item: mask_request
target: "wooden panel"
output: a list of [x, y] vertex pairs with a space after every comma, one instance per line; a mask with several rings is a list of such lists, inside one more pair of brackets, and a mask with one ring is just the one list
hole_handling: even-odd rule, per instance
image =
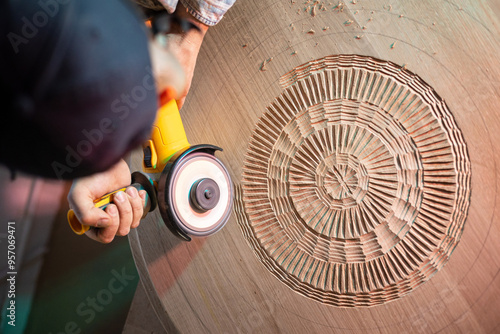
[[[233, 215], [226, 227], [214, 236], [185, 243], [174, 238], [163, 224], [157, 212], [150, 214], [130, 237], [133, 252], [147, 295], [160, 320], [168, 328], [176, 327], [180, 332], [243, 332], [288, 333], [340, 331], [362, 333], [470, 333], [490, 333], [500, 330], [500, 321], [497, 315], [500, 308], [500, 257], [497, 189], [500, 179], [496, 173], [499, 161], [500, 99], [500, 28], [497, 3], [460, 0], [461, 1], [349, 1], [340, 5], [326, 1], [246, 1], [238, 1], [219, 25], [210, 29], [203, 45], [189, 97], [181, 113], [189, 140], [192, 144], [207, 143], [224, 147], [224, 152], [218, 155], [228, 168], [235, 184], [240, 187], [245, 156], [252, 133], [259, 119], [284, 89], [279, 80], [297, 66], [331, 55], [352, 54], [389, 61], [417, 75], [445, 101], [467, 145], [471, 171], [470, 207], [461, 237], [446, 265], [426, 282], [405, 296], [374, 307], [339, 308], [305, 297], [289, 288], [267, 270], [254, 253]], [[132, 165], [139, 169], [138, 156]]]

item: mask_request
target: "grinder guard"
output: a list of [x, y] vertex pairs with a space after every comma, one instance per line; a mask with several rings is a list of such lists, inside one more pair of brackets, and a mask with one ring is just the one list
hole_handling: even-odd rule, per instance
[[191, 146], [183, 150], [179, 151], [170, 158], [162, 172], [158, 185], [158, 204], [160, 213], [165, 224], [176, 236], [186, 241], [192, 241], [189, 235], [204, 236], [210, 235], [221, 229], [225, 224], [230, 216], [232, 205], [232, 192], [233, 194], [232, 183], [229, 174], [222, 163], [219, 162], [227, 179], [229, 197], [227, 206], [222, 217], [217, 224], [208, 230], [201, 231], [197, 231], [190, 228], [183, 223], [176, 213], [175, 207], [172, 194], [174, 184], [177, 171], [184, 163], [188, 159], [194, 154], [205, 153], [215, 157], [215, 151], [222, 151], [222, 148], [212, 145], [205, 144], [199, 145]]

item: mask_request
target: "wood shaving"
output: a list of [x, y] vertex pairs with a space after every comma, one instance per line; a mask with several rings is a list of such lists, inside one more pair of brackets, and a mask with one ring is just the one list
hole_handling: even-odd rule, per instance
[[344, 8], [345, 8], [345, 4], [341, 1], [332, 9], [336, 10], [335, 9], [339, 11], [339, 12], [343, 12]]
[[260, 66], [260, 71], [267, 71], [266, 65], [270, 63], [273, 59], [273, 57], [272, 57], [270, 58], [269, 58], [263, 61], [261, 67]]
[[316, 5], [314, 5], [314, 8], [313, 6], [311, 14], [314, 18], [317, 14], [316, 13]]

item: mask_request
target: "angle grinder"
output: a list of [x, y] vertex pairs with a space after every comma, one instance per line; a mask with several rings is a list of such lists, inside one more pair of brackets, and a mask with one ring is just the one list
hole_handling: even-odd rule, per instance
[[233, 200], [233, 189], [230, 175], [221, 161], [215, 157], [215, 151], [223, 151], [220, 147], [205, 144], [192, 146], [188, 142], [177, 106], [176, 101], [172, 99], [166, 103], [159, 109], [152, 131], [151, 139], [143, 145], [144, 156], [143, 163], [143, 170], [153, 175], [160, 175], [157, 185], [157, 195], [159, 211], [167, 227], [176, 235], [182, 239], [189, 241], [191, 236], [208, 236], [220, 230], [225, 224], [230, 216]]
[[[233, 199], [233, 189], [230, 175], [221, 161], [215, 157], [215, 151], [223, 151], [219, 147], [211, 145], [199, 145], [191, 146], [187, 140], [177, 105], [176, 100], [170, 100], [159, 109], [152, 131], [151, 138], [143, 146], [144, 157], [143, 162], [143, 172], [133, 172], [132, 177], [132, 186], [139, 190], [146, 190], [147, 194], [145, 213], [152, 211], [158, 206], [162, 218], [167, 227], [177, 236], [183, 240], [190, 241], [192, 236], [202, 237], [210, 235], [220, 230], [226, 223], [230, 216]], [[67, 218], [70, 226], [75, 233], [80, 235], [89, 230], [90, 226], [81, 224], [73, 211], [69, 210]], [[105, 195], [94, 201], [96, 207], [103, 209], [112, 202], [114, 193], [127, 189], [123, 188]], [[156, 183], [153, 179], [159, 179]]]

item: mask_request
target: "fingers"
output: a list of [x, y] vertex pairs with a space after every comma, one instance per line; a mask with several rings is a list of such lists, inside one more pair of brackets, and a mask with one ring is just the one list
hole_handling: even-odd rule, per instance
[[98, 229], [91, 229], [85, 234], [89, 237], [94, 240], [104, 243], [109, 243], [113, 240], [115, 236], [127, 236], [131, 228], [135, 228], [139, 226], [144, 210], [146, 194], [145, 191], [138, 192], [134, 187], [128, 187], [125, 192], [121, 191], [114, 194], [113, 199], [113, 204], [109, 204], [105, 211], [97, 209], [106, 214], [107, 219], [101, 219], [100, 224], [87, 224], [89, 225], [98, 227]]
[[114, 204], [110, 204], [104, 211], [101, 209], [97, 209], [106, 214], [108, 219], [106, 221], [102, 221], [98, 224], [92, 229], [88, 230], [85, 234], [90, 238], [96, 241], [106, 244], [112, 242], [114, 238], [117, 233], [118, 228], [120, 224], [118, 209]]

